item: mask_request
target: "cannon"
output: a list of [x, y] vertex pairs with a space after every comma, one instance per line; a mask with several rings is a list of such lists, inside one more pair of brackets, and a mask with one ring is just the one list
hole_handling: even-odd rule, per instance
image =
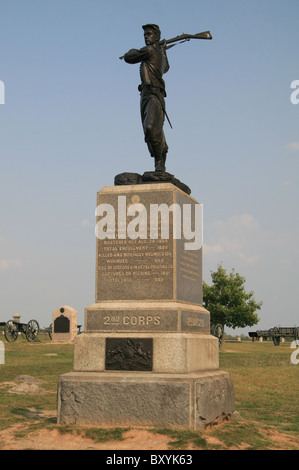
[[[48, 327], [43, 330], [43, 333], [49, 336], [50, 340], [52, 340], [52, 331], [53, 333], [52, 322]], [[81, 332], [82, 325], [77, 325], [77, 331], [78, 335], [82, 333]]]
[[248, 334], [254, 343], [254, 339], [260, 340], [258, 339], [263, 338], [263, 340], [267, 340], [268, 338], [272, 340], [275, 346], [279, 346], [280, 344], [281, 338], [288, 338], [292, 339], [297, 340], [299, 339], [299, 327], [275, 327], [268, 330], [259, 330], [255, 332], [249, 332]]
[[50, 340], [52, 340], [52, 323], [48, 326], [50, 327], [45, 328], [43, 331], [45, 334], [49, 336]]
[[28, 342], [35, 342], [38, 340], [39, 326], [38, 322], [35, 320], [31, 320], [27, 323], [22, 323], [12, 320], [5, 322], [0, 322], [0, 326], [4, 327], [4, 336], [8, 342], [13, 342], [17, 340], [19, 333], [25, 336]]

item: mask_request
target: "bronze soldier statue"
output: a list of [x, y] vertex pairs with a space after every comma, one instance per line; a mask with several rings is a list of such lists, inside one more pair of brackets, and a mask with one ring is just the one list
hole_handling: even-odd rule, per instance
[[166, 50], [174, 46], [177, 42], [181, 43], [195, 39], [212, 39], [211, 31], [207, 31], [193, 35], [189, 34], [183, 34], [167, 40], [160, 40], [161, 34], [159, 26], [152, 24], [147, 24], [142, 26], [144, 33], [144, 37], [146, 46], [138, 50], [134, 49], [129, 50], [125, 55], [119, 58], [131, 64], [141, 63], [140, 69], [141, 83], [138, 88], [141, 93], [140, 105], [142, 122], [145, 138], [150, 154], [155, 160], [155, 171], [159, 173], [165, 172], [165, 164], [168, 148], [163, 129], [165, 115], [171, 127], [171, 125], [165, 107], [165, 100], [166, 94], [163, 76], [169, 69], [169, 65], [166, 53]]
[[140, 105], [141, 117], [145, 138], [150, 154], [155, 159], [155, 172], [165, 172], [165, 164], [168, 148], [163, 129], [165, 115], [167, 116], [165, 108], [165, 100], [166, 94], [165, 87], [165, 83], [162, 77], [169, 69], [169, 65], [166, 53], [166, 41], [160, 41], [161, 35], [159, 26], [152, 24], [147, 24], [142, 26], [144, 33], [144, 38], [146, 46], [138, 50], [134, 49], [129, 50], [124, 56], [124, 60], [130, 64], [135, 64], [141, 62], [140, 69], [141, 84], [138, 88], [141, 94]]

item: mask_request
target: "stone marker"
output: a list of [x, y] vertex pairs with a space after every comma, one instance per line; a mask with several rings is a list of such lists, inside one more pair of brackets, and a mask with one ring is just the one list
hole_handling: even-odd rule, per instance
[[[74, 371], [59, 377], [58, 389], [58, 424], [73, 423], [106, 426], [150, 426], [192, 429], [200, 429], [223, 420], [232, 415], [234, 408], [234, 389], [229, 374], [219, 370], [219, 352], [218, 339], [210, 334], [210, 314], [202, 305], [202, 242], [196, 239], [195, 229], [199, 205], [193, 198], [171, 183], [145, 184], [104, 187], [98, 194], [98, 216], [97, 231], [95, 303], [86, 308], [84, 333], [75, 337], [74, 362]], [[152, 207], [171, 208], [175, 211], [169, 211], [169, 237], [161, 238], [166, 224], [161, 212], [156, 222], [149, 218]], [[194, 246], [185, 228], [188, 221], [194, 233]], [[106, 216], [106, 238], [98, 239]], [[189, 207], [191, 216], [189, 221], [183, 216]], [[113, 208], [115, 220], [107, 213]], [[180, 228], [182, 237], [177, 237]]]
[[52, 321], [52, 342], [73, 343], [75, 338], [77, 335], [77, 322], [78, 324], [77, 315], [77, 311], [69, 306], [64, 306], [57, 309], [53, 312]]

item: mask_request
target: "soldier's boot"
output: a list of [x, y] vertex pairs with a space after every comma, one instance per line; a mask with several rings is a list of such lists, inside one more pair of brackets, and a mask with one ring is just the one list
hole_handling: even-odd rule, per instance
[[154, 143], [153, 145], [152, 143], [153, 154], [154, 152], [155, 166], [155, 171], [158, 172], [165, 172], [165, 163], [162, 154], [162, 145], [159, 143]]
[[165, 167], [164, 163], [162, 159], [157, 159], [155, 156], [155, 171], [158, 172], [165, 172]]
[[166, 143], [165, 141], [162, 152], [162, 159], [164, 167], [164, 171], [166, 171], [165, 165], [167, 156], [168, 148], [167, 144]]

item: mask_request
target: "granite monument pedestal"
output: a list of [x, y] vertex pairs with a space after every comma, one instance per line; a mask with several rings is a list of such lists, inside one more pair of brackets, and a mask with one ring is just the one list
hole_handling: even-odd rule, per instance
[[86, 308], [84, 333], [75, 338], [74, 361], [74, 371], [60, 377], [58, 387], [58, 423], [65, 424], [112, 426], [132, 426], [136, 425], [175, 428], [199, 429], [218, 422], [231, 416], [234, 410], [234, 390], [229, 374], [219, 370], [219, 348], [218, 339], [210, 334], [210, 314], [202, 305], [202, 246], [201, 205], [182, 190], [169, 183], [106, 187], [98, 192], [96, 270], [96, 292], [95, 303]]

